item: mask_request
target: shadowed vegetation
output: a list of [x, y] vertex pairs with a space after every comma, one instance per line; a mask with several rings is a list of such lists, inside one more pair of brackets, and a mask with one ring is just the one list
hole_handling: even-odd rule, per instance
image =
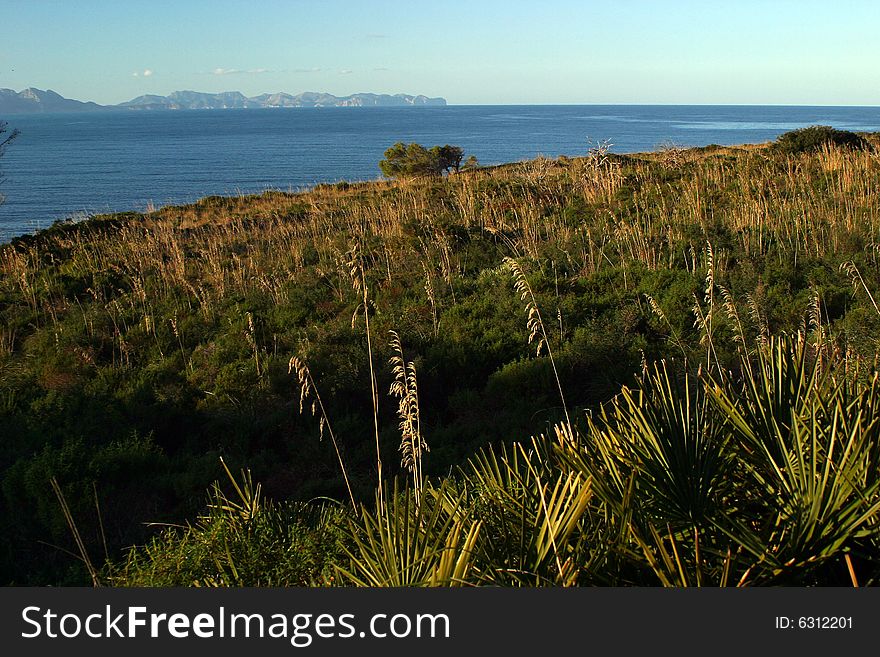
[[781, 151], [790, 154], [817, 151], [824, 146], [841, 147], [856, 149], [870, 148], [870, 143], [861, 135], [848, 131], [835, 129], [829, 126], [820, 126], [816, 125], [795, 130], [785, 133], [778, 138], [775, 145]]

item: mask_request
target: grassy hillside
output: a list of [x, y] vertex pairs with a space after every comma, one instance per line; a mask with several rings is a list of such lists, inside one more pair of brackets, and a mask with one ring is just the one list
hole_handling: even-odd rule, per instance
[[[767, 583], [867, 583], [878, 575], [878, 440], [875, 367], [880, 335], [880, 159], [870, 144], [856, 149], [827, 145], [807, 153], [768, 147], [677, 149], [624, 157], [596, 151], [586, 158], [530, 161], [431, 179], [322, 186], [305, 193], [204, 199], [190, 206], [102, 217], [18, 239], [0, 251], [0, 582], [87, 583], [88, 568], [63, 550], [79, 553], [50, 480], [55, 478], [98, 576], [122, 584], [455, 583], [552, 584]], [[165, 530], [145, 523], [186, 523], [191, 527]], [[231, 474], [247, 467], [253, 483]]]

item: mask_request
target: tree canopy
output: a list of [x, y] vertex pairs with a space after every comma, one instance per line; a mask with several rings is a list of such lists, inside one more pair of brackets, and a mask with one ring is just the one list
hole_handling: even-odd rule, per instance
[[451, 171], [459, 172], [465, 151], [461, 147], [449, 145], [435, 146], [431, 149], [431, 153], [437, 158], [437, 164], [440, 169], [448, 173]]
[[[418, 143], [410, 143], [398, 142], [384, 152], [384, 159], [379, 162], [380, 169], [385, 176], [393, 178], [431, 176], [439, 176], [445, 173], [457, 172], [461, 170], [465, 151], [460, 147], [447, 144], [442, 146], [434, 146], [429, 149]], [[476, 166], [476, 159], [472, 156], [467, 160], [471, 167]]]

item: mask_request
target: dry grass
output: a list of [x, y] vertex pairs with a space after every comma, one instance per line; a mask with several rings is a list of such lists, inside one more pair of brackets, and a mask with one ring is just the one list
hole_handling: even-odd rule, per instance
[[[684, 264], [691, 271], [704, 265], [704, 241], [692, 237], [696, 225], [707, 234], [720, 224], [748, 257], [821, 257], [859, 241], [876, 268], [880, 239], [880, 161], [873, 151], [847, 151], [828, 148], [817, 154], [778, 158], [761, 146], [614, 156], [600, 149], [585, 158], [534, 161], [458, 174], [442, 180], [381, 181], [343, 186], [323, 185], [301, 193], [269, 192], [255, 196], [204, 199], [189, 206], [164, 208], [148, 214], [95, 220], [0, 249], [0, 285], [26, 300], [38, 323], [52, 323], [76, 301], [57, 291], [63, 277], [109, 273], [89, 288], [87, 293], [105, 306], [106, 319], [115, 324], [123, 314], [137, 313], [152, 333], [174, 318], [155, 315], [158, 301], [213, 317], [219, 304], [228, 296], [263, 292], [281, 305], [305, 268], [314, 266], [338, 301], [348, 298], [352, 280], [344, 262], [352, 244], [359, 244], [360, 282], [377, 293], [403, 280], [422, 279], [438, 333], [438, 299], [455, 295], [454, 282], [466, 265], [455, 241], [467, 234], [494, 242], [500, 255], [539, 261], [554, 253], [554, 264], [576, 276], [636, 263], [652, 270]], [[113, 358], [124, 364], [129, 356], [121, 329]], [[263, 345], [253, 343], [254, 361], [260, 370]], [[574, 220], [567, 213], [576, 201], [586, 209]], [[2, 342], [7, 352], [16, 340], [6, 331]]]

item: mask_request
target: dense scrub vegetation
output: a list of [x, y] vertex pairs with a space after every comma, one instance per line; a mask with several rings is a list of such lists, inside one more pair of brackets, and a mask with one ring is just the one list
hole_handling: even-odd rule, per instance
[[356, 585], [360, 586], [465, 585], [533, 586], [612, 585], [722, 586], [743, 585], [875, 584], [880, 573], [878, 519], [880, 515], [880, 392], [876, 375], [862, 386], [823, 345], [809, 344], [802, 336], [797, 340], [775, 339], [757, 348], [753, 359], [743, 353], [738, 374], [687, 375], [677, 382], [664, 364], [649, 368], [578, 432], [563, 422], [553, 432], [509, 447], [485, 448], [454, 475], [426, 484], [415, 482], [403, 490], [388, 487], [371, 505], [353, 507], [333, 504], [289, 505], [282, 511], [263, 503], [246, 472], [243, 487], [227, 472], [237, 494], [230, 499], [215, 489], [206, 514], [195, 527], [167, 532], [104, 573], [110, 583], [129, 585]]
[[[590, 584], [872, 583], [878, 574], [878, 418], [874, 375], [879, 333], [880, 160], [873, 148], [840, 148], [826, 142], [818, 151], [792, 154], [769, 148], [668, 149], [655, 154], [548, 159], [403, 182], [325, 185], [304, 193], [218, 198], [150, 213], [107, 216], [22, 238], [0, 251], [0, 477], [0, 580], [17, 583], [83, 583], [92, 577], [120, 584]], [[75, 522], [83, 550], [75, 548], [68, 521]], [[89, 554], [90, 567], [63, 551]]]
[[829, 126], [814, 125], [787, 132], [780, 136], [774, 146], [785, 153], [791, 154], [815, 151], [819, 150], [824, 146], [831, 146], [858, 149], [871, 148], [870, 142], [859, 134], [844, 130], [835, 129]]

